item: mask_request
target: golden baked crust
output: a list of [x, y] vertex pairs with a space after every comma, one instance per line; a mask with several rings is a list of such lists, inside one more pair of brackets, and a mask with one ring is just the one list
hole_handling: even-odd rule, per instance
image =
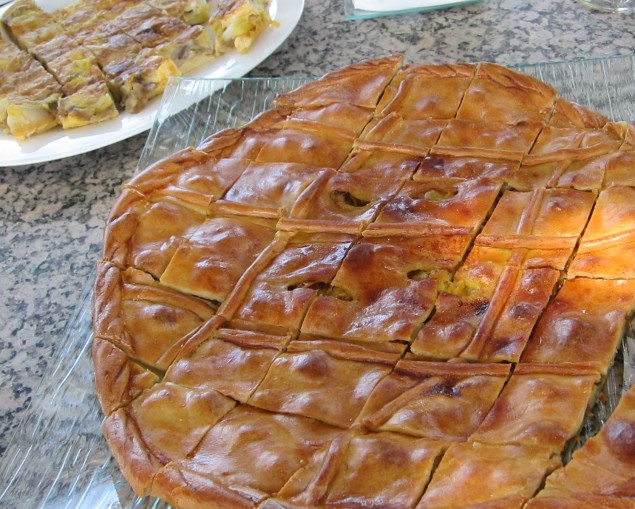
[[440, 292], [435, 305], [435, 313], [423, 326], [415, 337], [410, 349], [410, 357], [447, 360], [458, 357], [470, 360], [499, 362], [503, 361], [518, 362], [538, 318], [548, 302], [559, 277], [559, 272], [550, 268], [525, 269], [517, 266], [518, 261], [517, 253], [524, 254], [524, 250], [485, 248], [475, 246], [459, 269], [455, 273], [452, 281]]
[[525, 500], [532, 497], [539, 488], [545, 475], [560, 466], [560, 457], [548, 450], [538, 447], [523, 445], [493, 445], [471, 442], [452, 444], [445, 453], [416, 509], [438, 508], [457, 509], [471, 506], [478, 507], [477, 504], [498, 501], [503, 505], [518, 503], [518, 499]]
[[600, 379], [599, 375], [592, 366], [572, 364], [566, 368], [554, 365], [518, 364], [491, 410], [475, 432], [470, 436], [470, 441], [497, 444], [514, 444], [531, 445], [551, 450], [555, 453], [563, 450], [567, 442], [575, 436], [580, 428], [587, 409], [592, 402]]
[[290, 336], [278, 336], [239, 329], [217, 328], [195, 344], [190, 344], [182, 351], [178, 360], [172, 364], [164, 379], [187, 387], [210, 388], [236, 400], [245, 403], [266, 376], [274, 359], [283, 351], [290, 339]]
[[635, 389], [632, 388], [624, 394], [616, 408], [598, 434], [587, 441], [581, 448], [574, 452], [572, 460], [564, 467], [552, 473], [547, 479], [543, 496], [547, 497], [565, 494], [591, 494], [635, 498], [635, 486], [633, 479], [635, 428]]
[[197, 473], [208, 479], [214, 480], [251, 501], [252, 505], [279, 491], [292, 475], [343, 431], [306, 417], [265, 412], [247, 405], [239, 405], [229, 412], [207, 433], [187, 459], [175, 462], [175, 466]]
[[96, 386], [106, 418], [104, 431], [116, 459], [136, 493], [156, 495], [178, 508], [325, 509], [526, 509], [532, 507], [633, 507], [635, 468], [632, 456], [633, 395], [627, 395], [599, 434], [585, 443], [561, 469], [579, 438], [635, 309], [635, 281], [631, 256], [635, 131], [558, 97], [555, 90], [539, 81], [493, 64], [401, 66], [401, 57], [387, 57], [350, 66], [275, 99], [275, 106], [241, 127], [225, 130], [154, 164], [127, 182], [108, 220], [94, 298]]
[[375, 387], [358, 419], [359, 423], [370, 429], [399, 432], [405, 434], [444, 441], [465, 441], [475, 431], [492, 407], [509, 376], [510, 365], [495, 364], [442, 363], [401, 360], [395, 365], [395, 370]]
[[436, 461], [442, 453], [445, 446], [442, 442], [404, 436], [392, 433], [366, 433], [355, 431], [337, 437], [328, 449], [322, 451], [292, 477], [278, 493], [275, 503], [284, 508], [317, 507], [380, 507], [394, 509], [412, 506], [421, 496], [421, 487], [427, 483]]
[[240, 323], [243, 327], [275, 331], [294, 335], [299, 330], [308, 308], [317, 295], [327, 290], [339, 268], [344, 257], [351, 246], [352, 240], [345, 242], [330, 242], [326, 239], [321, 239], [314, 235], [309, 234], [308, 239], [291, 239], [285, 248], [253, 282], [247, 294], [233, 316], [232, 323]]
[[366, 350], [361, 347], [344, 346], [337, 342], [315, 341], [292, 341], [284, 352], [274, 360], [265, 377], [249, 400], [251, 405], [275, 412], [301, 415], [314, 418], [335, 426], [346, 428], [351, 426], [377, 383], [391, 371], [396, 356]]
[[144, 272], [130, 268], [125, 271], [105, 262], [100, 262], [97, 269], [96, 290], [93, 309], [94, 331], [96, 337], [108, 340], [123, 350], [132, 358], [163, 370], [173, 359], [168, 357], [172, 347], [212, 317], [217, 308], [214, 304], [182, 293], [175, 292], [157, 282]]
[[109, 414], [118, 408], [128, 404], [142, 392], [158, 382], [159, 378], [157, 374], [130, 359], [123, 351], [107, 340], [95, 337], [93, 341], [92, 357], [95, 368], [95, 383], [101, 406], [105, 414]]
[[635, 280], [610, 280], [587, 278], [567, 279], [545, 311], [521, 358], [521, 362], [565, 364], [579, 362], [594, 363], [600, 371], [606, 372], [611, 364], [618, 344], [623, 334], [627, 319], [633, 308], [634, 302]]

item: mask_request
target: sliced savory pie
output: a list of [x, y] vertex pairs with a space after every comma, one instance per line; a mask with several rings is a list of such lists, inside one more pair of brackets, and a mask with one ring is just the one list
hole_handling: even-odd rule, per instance
[[[0, 125], [4, 130], [21, 139], [60, 125], [66, 129], [97, 123], [116, 117], [122, 110], [131, 113], [140, 112], [152, 98], [162, 93], [170, 77], [188, 73], [210, 62], [219, 54], [233, 48], [246, 53], [261, 32], [273, 23], [269, 16], [269, 0], [239, 0], [223, 1], [213, 9], [203, 0], [164, 1], [160, 0], [79, 0], [51, 12], [44, 11], [34, 0], [17, 0], [4, 12], [1, 22], [10, 40], [0, 40], [0, 71], [3, 76], [0, 107]], [[25, 63], [15, 59], [37, 60], [28, 72], [34, 81], [25, 80]], [[29, 54], [20, 55], [18, 48]]]
[[18, 139], [24, 139], [34, 134], [48, 130], [59, 124], [56, 109], [57, 103], [62, 95], [62, 89], [59, 83], [28, 53], [19, 49], [11, 44], [0, 41], [0, 91], [0, 126]]
[[242, 53], [247, 52], [253, 44], [258, 35], [272, 24], [269, 12], [269, 2], [265, 0], [212, 0], [211, 27], [215, 35], [215, 48], [218, 54], [234, 49]]
[[[611, 121], [559, 97], [554, 89], [530, 77], [493, 64], [403, 66], [398, 56], [354, 64], [277, 98], [274, 107], [243, 126], [219, 132], [150, 166], [127, 182], [109, 217], [94, 293], [94, 359], [97, 391], [105, 415], [104, 434], [124, 474], [137, 494], [158, 496], [178, 508], [325, 509], [462, 509], [635, 508], [635, 406], [631, 389], [598, 434], [589, 439], [585, 426], [617, 355], [635, 309], [635, 270], [630, 253], [635, 222], [635, 132], [630, 124]], [[130, 37], [134, 48], [143, 46], [141, 33]], [[130, 16], [153, 9], [120, 8]], [[148, 48], [158, 33], [143, 34]]]

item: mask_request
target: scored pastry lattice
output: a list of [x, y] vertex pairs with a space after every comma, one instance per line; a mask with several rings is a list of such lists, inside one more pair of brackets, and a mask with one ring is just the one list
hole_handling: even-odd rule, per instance
[[179, 507], [226, 507], [451, 508], [632, 507], [635, 490], [635, 402], [629, 393], [600, 433], [580, 448], [564, 468], [562, 457], [571, 448], [612, 362], [635, 304], [635, 266], [630, 255], [635, 239], [635, 132], [629, 123], [614, 122], [558, 96], [554, 89], [530, 77], [494, 64], [402, 66], [401, 57], [387, 57], [350, 66], [276, 98], [276, 106], [241, 128], [222, 131], [151, 166], [127, 182], [106, 224], [104, 259], [98, 265], [94, 302], [94, 364], [107, 441], [125, 476], [139, 495], [153, 494]]

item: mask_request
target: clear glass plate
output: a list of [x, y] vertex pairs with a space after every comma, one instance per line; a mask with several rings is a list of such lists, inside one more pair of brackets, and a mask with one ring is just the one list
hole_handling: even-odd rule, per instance
[[[91, 282], [86, 286], [74, 314], [69, 320], [63, 339], [50, 363], [47, 377], [35, 392], [32, 401], [10, 443], [0, 465], [0, 507], [12, 508], [83, 509], [166, 508], [165, 504], [154, 499], [138, 499], [122, 477], [112, 459], [100, 429], [103, 418], [93, 388], [93, 375], [90, 355], [91, 341]], [[198, 143], [217, 130], [241, 125], [268, 108], [277, 94], [291, 90], [306, 82], [308, 78], [215, 80], [179, 78], [171, 81], [164, 95], [138, 165], [140, 169], [179, 149]], [[617, 120], [635, 120], [635, 56], [602, 59], [523, 66], [516, 68], [555, 86], [563, 96]], [[598, 407], [584, 430], [590, 434], [616, 404], [622, 389], [635, 381], [635, 333], [625, 337], [618, 360], [607, 381], [607, 403]]]
[[355, 8], [352, 0], [342, 0], [345, 18], [349, 20], [367, 19], [385, 16], [402, 15], [441, 9], [458, 6], [462, 6], [482, 2], [485, 0], [458, 0], [454, 1], [450, 0], [443, 2], [438, 2], [442, 5], [395, 10], [377, 11], [369, 11]]

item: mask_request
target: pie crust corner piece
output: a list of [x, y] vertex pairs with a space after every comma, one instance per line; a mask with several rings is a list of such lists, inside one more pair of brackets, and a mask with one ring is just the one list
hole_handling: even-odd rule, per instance
[[[103, 412], [105, 437], [124, 475], [139, 496], [156, 496], [179, 508], [452, 508], [633, 507], [635, 468], [631, 453], [635, 417], [630, 392], [595, 438], [582, 428], [614, 363], [635, 309], [635, 265], [630, 254], [635, 244], [635, 146], [632, 126], [608, 119], [560, 96], [556, 90], [532, 77], [492, 63], [412, 65], [395, 55], [350, 65], [276, 98], [271, 108], [243, 126], [219, 132], [150, 166], [126, 183], [107, 220], [103, 256], [98, 264], [93, 303], [95, 381]], [[605, 482], [585, 483], [579, 479], [594, 468]]]

